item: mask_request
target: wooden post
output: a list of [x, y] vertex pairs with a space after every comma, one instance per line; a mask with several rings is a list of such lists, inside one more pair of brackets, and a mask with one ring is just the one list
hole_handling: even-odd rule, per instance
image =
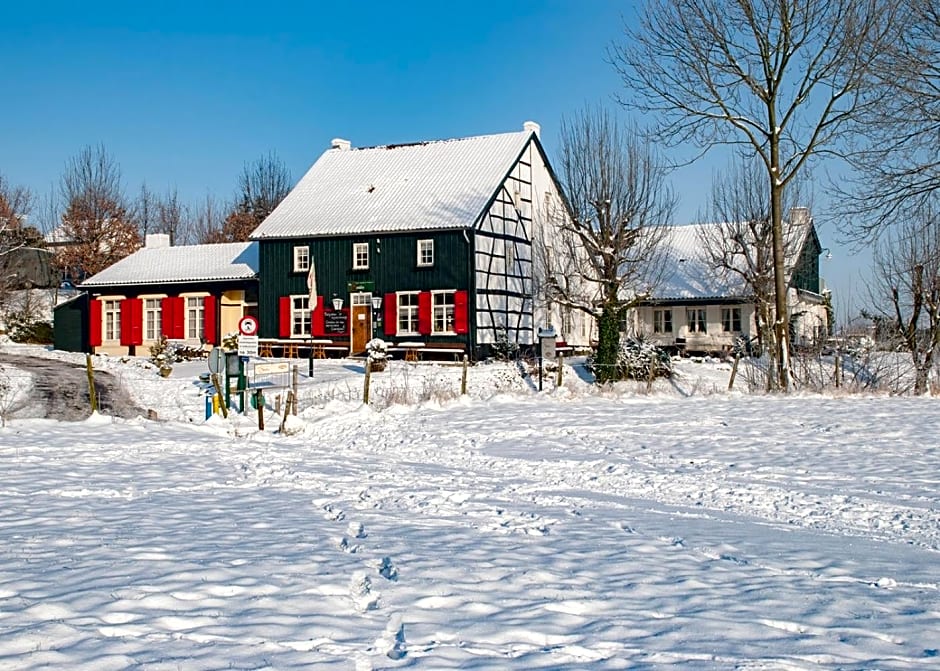
[[740, 354], [737, 354], [734, 359], [734, 363], [733, 364], [728, 386], [728, 391], [731, 391], [735, 380], [739, 363], [741, 358]]
[[556, 388], [560, 388], [562, 384], [563, 378], [563, 357], [558, 354], [556, 362], [557, 367], [556, 372]]
[[92, 364], [91, 356], [90, 354], [86, 356], [86, 365], [89, 388], [89, 395], [91, 411], [93, 413], [97, 412], [99, 408], [97, 396], [94, 381], [94, 372]]
[[220, 407], [224, 418], [228, 418], [228, 410], [226, 401], [226, 397], [223, 393], [221, 387], [218, 374], [213, 372], [211, 379], [217, 394], [218, 394]]
[[260, 431], [264, 431], [264, 403], [262, 391], [261, 389], [256, 389], [254, 393], [256, 407], [258, 414], [258, 427]]
[[371, 360], [367, 359], [365, 366], [364, 386], [363, 397], [363, 403], [367, 405], [369, 404], [370, 390], [371, 366]]
[[280, 425], [279, 430], [282, 434], [283, 433], [288, 415], [290, 414], [290, 409], [293, 402], [293, 394], [291, 390], [288, 390], [286, 396], [284, 411]]
[[299, 379], [299, 373], [298, 366], [294, 364], [292, 371], [292, 389], [293, 393], [292, 400], [292, 414], [296, 416], [297, 412], [297, 402]]
[[835, 359], [835, 387], [839, 388], [841, 384], [841, 367], [842, 359], [840, 354], [836, 354]]
[[468, 360], [468, 355], [464, 354], [463, 357], [462, 375], [461, 382], [461, 395], [466, 395], [467, 393]]

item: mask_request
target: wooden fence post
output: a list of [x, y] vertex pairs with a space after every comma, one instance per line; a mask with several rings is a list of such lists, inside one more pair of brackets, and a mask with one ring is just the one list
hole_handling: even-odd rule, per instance
[[290, 410], [291, 406], [294, 401], [292, 390], [287, 390], [286, 398], [283, 416], [280, 425], [279, 429], [280, 433], [283, 433], [288, 415], [290, 414]]
[[94, 381], [94, 372], [92, 364], [91, 355], [86, 355], [86, 365], [89, 388], [89, 395], [91, 410], [92, 413], [98, 412], [99, 407]]
[[560, 388], [562, 384], [563, 380], [563, 357], [558, 354], [557, 359], [556, 367], [557, 365], [556, 374], [556, 388]]
[[298, 366], [294, 364], [292, 372], [292, 389], [293, 393], [292, 404], [292, 414], [296, 416], [297, 414], [297, 403], [299, 380], [299, 373]]
[[260, 431], [264, 431], [264, 403], [262, 389], [256, 389], [254, 393], [255, 403], [258, 414], [258, 427]]
[[731, 391], [735, 380], [738, 368], [739, 362], [741, 358], [740, 354], [736, 354], [734, 360], [728, 386], [728, 391]]
[[371, 367], [371, 360], [367, 359], [365, 365], [364, 387], [363, 394], [363, 403], [367, 405], [369, 404], [370, 389]]
[[468, 355], [464, 354], [463, 357], [463, 362], [461, 384], [461, 395], [467, 395], [467, 387], [468, 365]]

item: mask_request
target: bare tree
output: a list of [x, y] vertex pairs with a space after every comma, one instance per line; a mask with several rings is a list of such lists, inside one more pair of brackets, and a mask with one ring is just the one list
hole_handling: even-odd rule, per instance
[[220, 242], [226, 241], [222, 234], [223, 217], [221, 204], [211, 195], [207, 193], [204, 200], [200, 204], [186, 208], [186, 216], [190, 223], [186, 228], [187, 238], [183, 242], [189, 242], [201, 244]]
[[147, 234], [156, 232], [156, 222], [158, 211], [158, 204], [156, 196], [149, 188], [145, 182], [141, 186], [139, 193], [133, 204], [132, 216], [142, 240], [146, 238]]
[[37, 229], [27, 224], [28, 218], [33, 206], [33, 194], [28, 188], [21, 186], [14, 186], [8, 182], [4, 175], [0, 174], [0, 307], [4, 304], [10, 290], [16, 287], [17, 281], [14, 256], [19, 249], [43, 247], [42, 236]]
[[940, 5], [934, 0], [907, 0], [900, 5], [907, 11], [896, 25], [896, 37], [887, 44], [871, 68], [873, 104], [865, 106], [865, 114], [858, 119], [857, 129], [863, 141], [847, 154], [849, 161], [856, 172], [847, 190], [838, 187], [843, 196], [843, 231], [860, 240], [871, 240], [895, 222], [917, 218], [919, 209], [930, 206], [931, 199], [940, 189], [940, 157], [937, 150], [937, 139], [940, 135]]
[[895, 229], [877, 248], [874, 259], [875, 275], [871, 291], [873, 303], [878, 306], [885, 323], [890, 324], [901, 345], [910, 353], [915, 371], [915, 394], [923, 394], [927, 391], [929, 376], [940, 340], [940, 219], [934, 209], [923, 209], [919, 217]]
[[226, 217], [218, 241], [245, 241], [255, 229], [274, 209], [290, 191], [292, 186], [290, 172], [273, 151], [250, 164], [246, 164], [239, 178], [239, 191], [234, 205]]
[[782, 390], [789, 389], [789, 356], [782, 203], [783, 191], [815, 155], [832, 149], [866, 100], [867, 73], [891, 31], [897, 4], [881, 0], [652, 0], [646, 4], [640, 25], [626, 30], [626, 40], [610, 47], [610, 59], [629, 90], [620, 101], [627, 107], [654, 114], [653, 134], [673, 146], [694, 144], [706, 150], [721, 145], [743, 145], [760, 157], [768, 183], [773, 241], [774, 280], [777, 345], [777, 372]]
[[649, 143], [642, 140], [635, 130], [623, 127], [607, 110], [586, 109], [562, 123], [559, 135], [559, 177], [569, 210], [553, 218], [557, 238], [546, 240], [541, 250], [536, 249], [547, 269], [547, 298], [565, 307], [580, 310], [592, 316], [598, 315], [597, 379], [600, 383], [614, 378], [618, 358], [621, 320], [626, 311], [645, 297], [660, 279], [664, 258], [660, 244], [677, 202], [665, 183], [666, 173], [662, 163]]
[[[773, 233], [768, 182], [763, 178], [759, 158], [741, 156], [713, 180], [707, 220], [714, 223], [699, 230], [700, 255], [722, 278], [742, 287], [742, 291], [753, 298], [755, 311], [755, 323], [760, 349], [770, 354], [773, 361], [777, 355], [774, 313], [775, 309], [773, 247]], [[783, 221], [783, 232], [785, 257], [792, 263], [804, 224], [794, 216]], [[784, 204], [788, 212], [801, 203], [802, 180], [798, 178], [790, 183], [784, 197]], [[767, 386], [773, 386], [771, 376]]]
[[177, 190], [173, 188], [168, 190], [157, 202], [157, 226], [159, 231], [169, 235], [171, 244], [185, 244], [188, 239], [192, 237], [191, 222], [186, 215], [185, 209], [179, 198]]
[[61, 180], [60, 190], [67, 209], [62, 216], [61, 243], [56, 259], [65, 276], [78, 280], [101, 271], [139, 248], [140, 237], [124, 197], [119, 166], [102, 145], [85, 147], [74, 157], [69, 160]]

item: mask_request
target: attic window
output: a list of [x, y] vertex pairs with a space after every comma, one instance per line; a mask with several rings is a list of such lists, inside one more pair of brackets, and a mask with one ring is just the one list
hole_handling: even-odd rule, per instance
[[365, 270], [369, 268], [369, 243], [353, 243], [353, 270]]

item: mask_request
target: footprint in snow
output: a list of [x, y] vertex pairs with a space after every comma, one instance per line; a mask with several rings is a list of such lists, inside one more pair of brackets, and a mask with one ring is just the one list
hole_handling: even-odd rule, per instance
[[333, 506], [333, 504], [328, 504], [323, 506], [324, 514], [324, 518], [330, 521], [341, 521], [345, 518], [345, 514], [343, 510]]

